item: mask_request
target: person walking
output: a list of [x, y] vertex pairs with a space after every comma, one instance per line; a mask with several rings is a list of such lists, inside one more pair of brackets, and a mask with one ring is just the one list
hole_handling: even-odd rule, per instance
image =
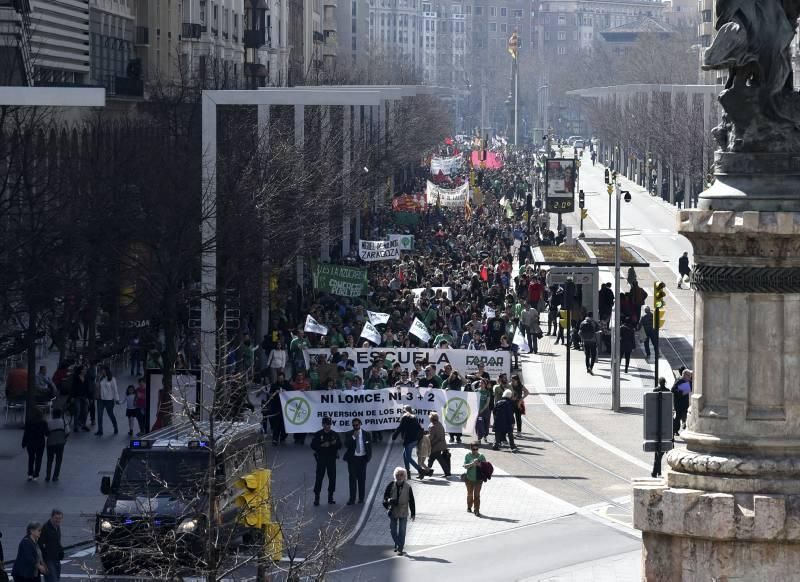
[[521, 436], [522, 421], [522, 417], [525, 413], [525, 398], [529, 397], [529, 392], [522, 383], [518, 374], [513, 374], [511, 380], [512, 400], [514, 404], [513, 412], [517, 430], [517, 436]]
[[28, 454], [28, 481], [35, 481], [38, 479], [42, 463], [48, 431], [48, 424], [44, 419], [41, 411], [38, 407], [34, 407], [30, 411], [29, 417], [26, 421], [23, 434], [22, 443], [22, 448], [26, 449]]
[[38, 522], [30, 522], [27, 526], [26, 531], [26, 535], [20, 542], [17, 554], [12, 571], [12, 576], [15, 582], [39, 582], [42, 574], [46, 573], [47, 569], [42, 556], [38, 543], [42, 530], [42, 524]]
[[311, 445], [316, 461], [316, 472], [314, 490], [314, 506], [319, 506], [322, 483], [326, 473], [328, 478], [328, 504], [335, 504], [334, 495], [336, 484], [336, 460], [338, 456], [338, 452], [341, 448], [341, 440], [338, 434], [332, 430], [332, 420], [325, 416], [322, 420], [322, 429], [316, 432], [312, 438]]
[[95, 436], [103, 436], [103, 411], [107, 413], [112, 423], [115, 435], [118, 434], [118, 426], [114, 411], [114, 405], [122, 402], [116, 381], [112, 374], [109, 366], [105, 366], [101, 368], [101, 374], [98, 381], [99, 389], [99, 399], [97, 405], [97, 425], [98, 429]]
[[514, 435], [513, 431], [514, 423], [514, 404], [512, 400], [513, 394], [512, 389], [506, 389], [503, 393], [501, 398], [496, 402], [494, 410], [494, 421], [495, 443], [492, 450], [500, 450], [500, 445], [507, 436], [512, 453], [517, 451], [514, 441]]
[[41, 551], [46, 570], [44, 577], [45, 582], [59, 582], [61, 575], [61, 562], [64, 558], [64, 550], [61, 540], [61, 524], [63, 520], [63, 512], [58, 509], [53, 509], [49, 520], [43, 525], [41, 534], [38, 540], [38, 544]]
[[[69, 427], [66, 422], [60, 409], [53, 409], [52, 417], [47, 424], [48, 432], [46, 446], [47, 454], [45, 482], [51, 482], [51, 476], [53, 481], [58, 483], [63, 456], [64, 449], [69, 432]], [[55, 466], [52, 465], [55, 460]]]
[[393, 442], [399, 436], [403, 436], [403, 458], [407, 476], [409, 472], [409, 466], [413, 466], [418, 472], [420, 480], [433, 474], [433, 470], [423, 468], [413, 459], [412, 455], [413, 451], [423, 434], [423, 430], [416, 418], [413, 408], [409, 405], [405, 405], [403, 414], [399, 425], [392, 435]]
[[578, 327], [578, 332], [584, 348], [586, 369], [589, 374], [593, 376], [593, 368], [597, 359], [597, 345], [596, 334], [598, 327], [592, 318], [592, 314], [590, 311]]
[[384, 491], [383, 505], [390, 520], [390, 531], [394, 544], [394, 549], [399, 555], [403, 555], [405, 542], [408, 517], [414, 522], [416, 511], [413, 489], [408, 481], [408, 471], [402, 467], [396, 467], [393, 474], [394, 480], [388, 484]]
[[356, 494], [358, 494], [358, 503], [363, 505], [365, 498], [366, 468], [371, 459], [372, 453], [372, 441], [371, 434], [361, 428], [362, 422], [360, 418], [354, 418], [351, 422], [352, 430], [345, 434], [345, 453], [343, 459], [348, 465], [349, 489], [349, 497], [347, 505], [353, 505], [356, 500]]
[[[651, 476], [654, 478], [661, 476], [662, 459], [665, 451], [654, 451], [654, 462]], [[670, 389], [666, 387], [666, 380], [664, 377], [660, 377], [658, 381], [658, 386], [654, 390], [654, 392], [670, 392]]]
[[91, 395], [87, 373], [87, 368], [83, 365], [78, 365], [75, 369], [71, 383], [71, 395], [73, 399], [73, 417], [74, 423], [73, 432], [77, 432], [81, 430], [89, 433], [91, 429], [87, 425], [87, 421], [89, 405], [89, 399]]
[[632, 352], [635, 348], [635, 330], [631, 322], [627, 317], [623, 322], [620, 329], [620, 349], [621, 355], [625, 363], [624, 373], [628, 373], [629, 365]]
[[490, 431], [491, 417], [494, 399], [494, 395], [488, 380], [484, 378], [480, 378], [478, 382], [479, 388], [478, 390], [479, 404], [478, 418], [476, 420], [476, 434], [479, 441], [482, 439], [488, 444], [488, 436]]
[[686, 428], [686, 421], [690, 404], [690, 398], [692, 390], [692, 371], [688, 369], [683, 369], [681, 373], [681, 377], [677, 379], [672, 388], [675, 414], [673, 422], [673, 436], [679, 436], [679, 431]]
[[451, 473], [450, 453], [447, 446], [447, 442], [445, 436], [445, 430], [439, 419], [439, 414], [432, 411], [429, 415], [429, 430], [430, 454], [428, 459], [427, 468], [432, 470], [433, 463], [438, 461], [445, 477], [449, 477]]
[[656, 346], [657, 338], [654, 327], [654, 317], [650, 307], [644, 307], [644, 314], [639, 322], [637, 329], [643, 331], [645, 336], [643, 341], [646, 357], [649, 358], [651, 354], [650, 349], [650, 342], [655, 350]]
[[688, 252], [684, 252], [678, 260], [678, 268], [679, 276], [677, 284], [677, 289], [683, 289], [682, 284], [685, 280], [689, 278], [691, 274], [691, 269], [689, 263], [689, 259]]
[[540, 316], [538, 310], [534, 307], [533, 303], [529, 303], [527, 307], [522, 313], [520, 319], [529, 347], [529, 352], [538, 353], [538, 340], [542, 335], [542, 330], [540, 326]]
[[269, 369], [270, 379], [273, 384], [278, 381], [278, 375], [281, 373], [285, 374], [285, 370], [288, 362], [288, 354], [283, 339], [279, 339], [277, 345], [270, 351], [267, 359], [266, 366]]
[[473, 442], [470, 446], [470, 451], [465, 457], [463, 466], [466, 470], [464, 477], [467, 493], [467, 511], [472, 513], [477, 517], [481, 517], [480, 510], [481, 501], [480, 497], [482, 482], [478, 474], [478, 465], [486, 460], [484, 455], [479, 452], [480, 442]]

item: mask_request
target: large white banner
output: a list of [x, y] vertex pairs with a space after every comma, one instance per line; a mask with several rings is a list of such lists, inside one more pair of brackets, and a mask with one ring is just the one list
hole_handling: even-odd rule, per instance
[[399, 240], [400, 250], [404, 252], [408, 251], [412, 251], [414, 247], [414, 235], [402, 234], [389, 234], [387, 238], [391, 241], [394, 240]]
[[[370, 367], [375, 358], [387, 359], [400, 364], [401, 368], [409, 371], [413, 370], [415, 362], [427, 362], [436, 366], [438, 370], [449, 364], [463, 375], [471, 374], [477, 371], [479, 364], [484, 364], [486, 372], [495, 380], [502, 372], [510, 376], [511, 368], [511, 361], [510, 352], [506, 351], [418, 348], [375, 347], [373, 348], [339, 348], [339, 353], [346, 359], [352, 359], [355, 363], [356, 372], [363, 376], [365, 369]], [[304, 350], [307, 367], [310, 359], [316, 360], [317, 356], [323, 355], [330, 359], [330, 348], [311, 348]]]
[[366, 262], [388, 260], [396, 260], [400, 258], [401, 242], [399, 238], [398, 239], [383, 241], [373, 241], [359, 240], [359, 255], [362, 260]]
[[469, 184], [465, 183], [458, 187], [453, 189], [442, 188], [437, 186], [428, 180], [426, 189], [427, 203], [430, 205], [438, 205], [444, 207], [457, 208], [464, 207], [469, 196]]
[[460, 169], [462, 165], [463, 159], [460, 155], [456, 156], [444, 158], [440, 157], [432, 157], [430, 167], [432, 176], [441, 172], [446, 175], [450, 175]]
[[280, 395], [286, 433], [314, 433], [322, 427], [322, 417], [331, 418], [333, 430], [339, 432], [350, 431], [352, 418], [361, 418], [363, 428], [368, 431], [383, 430], [394, 430], [399, 426], [405, 405], [410, 405], [425, 429], [429, 423], [428, 415], [432, 412], [438, 413], [446, 432], [461, 433], [467, 435], [473, 434], [478, 411], [478, 394], [474, 392], [451, 391], [429, 388], [390, 388], [381, 390], [311, 391], [283, 391]]

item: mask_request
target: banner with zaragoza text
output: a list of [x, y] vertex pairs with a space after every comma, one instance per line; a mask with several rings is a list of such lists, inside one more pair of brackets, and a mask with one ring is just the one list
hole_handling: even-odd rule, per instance
[[361, 418], [363, 428], [368, 431], [393, 430], [399, 426], [404, 406], [410, 405], [424, 428], [429, 426], [428, 414], [437, 412], [446, 432], [461, 433], [467, 435], [473, 435], [478, 411], [478, 394], [474, 392], [464, 392], [427, 388], [389, 388], [377, 390], [285, 391], [280, 394], [286, 433], [312, 433], [322, 428], [322, 418], [331, 418], [333, 431], [340, 432], [350, 431], [352, 418]]

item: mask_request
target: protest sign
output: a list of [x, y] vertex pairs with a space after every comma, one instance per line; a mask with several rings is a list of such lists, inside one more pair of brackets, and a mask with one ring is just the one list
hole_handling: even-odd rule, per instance
[[322, 335], [327, 335], [328, 331], [327, 327], [319, 323], [309, 314], [307, 317], [303, 331]]
[[320, 429], [324, 417], [331, 418], [333, 431], [342, 432], [350, 431], [352, 418], [361, 418], [363, 428], [368, 431], [393, 430], [399, 426], [405, 405], [410, 405], [421, 423], [427, 429], [429, 421], [428, 416], [431, 412], [437, 412], [446, 432], [454, 432], [472, 436], [478, 412], [478, 394], [474, 392], [451, 391], [429, 388], [390, 388], [381, 390], [283, 391], [280, 395], [286, 433], [313, 433]]
[[320, 263], [314, 267], [313, 275], [315, 288], [320, 291], [344, 297], [355, 297], [366, 295], [368, 291], [367, 269]]
[[415, 336], [427, 344], [432, 338], [425, 324], [415, 317], [411, 325], [408, 333]]
[[428, 180], [426, 191], [427, 201], [429, 205], [439, 206], [449, 208], [463, 208], [469, 197], [469, 184], [465, 183], [458, 187], [453, 189], [443, 188], [437, 186], [432, 182]]
[[366, 320], [362, 329], [360, 337], [362, 337], [368, 340], [377, 345], [381, 344], [382, 337], [379, 331], [375, 328], [373, 324]]
[[[435, 365], [438, 370], [449, 364], [464, 376], [477, 372], [479, 364], [483, 364], [487, 373], [494, 379], [503, 373], [509, 375], [511, 371], [511, 356], [509, 351], [445, 349], [421, 348], [373, 347], [375, 348], [339, 348], [339, 352], [345, 360], [352, 359], [355, 365], [356, 373], [363, 374], [365, 368], [370, 367], [374, 359], [380, 358], [399, 363], [402, 369], [410, 371], [414, 369], [416, 362], [427, 362]], [[311, 348], [304, 350], [306, 362], [317, 359], [320, 354], [330, 358], [331, 354], [329, 348]]]
[[386, 313], [374, 312], [367, 310], [367, 315], [370, 322], [374, 325], [380, 325], [385, 324], [390, 320], [390, 315]]
[[394, 240], [380, 241], [373, 241], [359, 240], [359, 255], [362, 260], [366, 262], [388, 260], [396, 260], [400, 258], [401, 245], [399, 239]]

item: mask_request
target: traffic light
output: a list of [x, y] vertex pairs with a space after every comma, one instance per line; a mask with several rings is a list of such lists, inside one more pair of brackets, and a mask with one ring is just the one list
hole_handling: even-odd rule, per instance
[[580, 213], [581, 219], [584, 220], [588, 217], [588, 210], [584, 208], [581, 208]]
[[585, 194], [583, 190], [579, 190], [579, 198], [578, 196], [579, 204], [579, 208], [583, 209], [585, 206]]
[[606, 167], [604, 174], [604, 179], [606, 184], [610, 184], [610, 170], [607, 168]]
[[609, 195], [612, 195], [613, 193], [613, 186], [612, 184], [608, 184], [607, 187], [607, 191]]
[[655, 329], [659, 329], [663, 327], [666, 317], [666, 305], [665, 301], [666, 293], [666, 284], [660, 280], [654, 283], [654, 305], [655, 311], [653, 324]]
[[243, 491], [236, 499], [236, 505], [242, 510], [238, 521], [247, 526], [260, 529], [267, 526], [271, 521], [270, 499], [271, 487], [271, 469], [259, 469], [251, 473], [243, 476], [236, 481], [236, 487]]
[[560, 325], [562, 329], [567, 330], [568, 328], [567, 317], [568, 319], [568, 311], [565, 309], [561, 309], [563, 310], [559, 310], [559, 325]]

